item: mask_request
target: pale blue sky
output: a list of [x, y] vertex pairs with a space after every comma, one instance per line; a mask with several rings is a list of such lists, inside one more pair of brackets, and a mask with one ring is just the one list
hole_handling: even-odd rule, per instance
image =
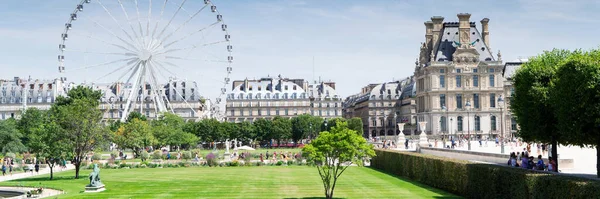
[[[312, 60], [315, 56], [315, 76], [337, 82], [338, 91], [343, 97], [359, 92], [361, 87], [369, 83], [375, 83], [400, 79], [412, 75], [420, 44], [424, 39], [425, 28], [423, 23], [435, 15], [444, 16], [446, 21], [457, 21], [456, 14], [462, 12], [472, 13], [471, 21], [475, 21], [480, 29], [480, 20], [485, 17], [490, 18], [490, 46], [495, 55], [500, 49], [505, 61], [534, 55], [553, 48], [582, 49], [597, 48], [600, 43], [598, 35], [600, 31], [600, 14], [596, 11], [600, 6], [598, 1], [509, 0], [503, 1], [403, 1], [396, 0], [368, 1], [299, 1], [286, 0], [272, 1], [229, 0], [214, 0], [227, 23], [232, 37], [235, 59], [232, 79], [257, 78], [268, 75], [275, 76], [279, 74], [292, 78], [303, 78], [309, 80], [313, 79]], [[0, 43], [3, 47], [0, 54], [0, 78], [7, 79], [16, 76], [47, 79], [59, 76], [56, 67], [57, 48], [64, 23], [79, 0], [2, 0], [0, 8]], [[214, 89], [206, 91], [210, 97], [219, 92], [219, 86], [210, 79], [216, 76], [209, 73], [210, 78], [206, 79], [196, 76], [209, 69], [190, 72], [173, 69], [175, 73], [182, 73], [201, 84]], [[87, 9], [101, 9], [95, 4], [85, 8], [84, 12], [95, 13]], [[89, 76], [99, 76], [95, 72]]]

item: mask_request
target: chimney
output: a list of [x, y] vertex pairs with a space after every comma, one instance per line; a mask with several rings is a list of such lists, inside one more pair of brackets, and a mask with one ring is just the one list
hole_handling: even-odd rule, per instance
[[440, 32], [443, 26], [443, 23], [444, 17], [438, 16], [434, 16], [430, 18], [433, 24], [432, 34], [433, 38], [432, 36], [433, 43], [432, 41], [431, 47], [432, 51], [436, 49], [439, 44], [438, 41], [440, 38], [441, 34]]
[[487, 18], [485, 18], [480, 21], [482, 26], [482, 38], [484, 42], [488, 49], [490, 49], [489, 40], [489, 31], [488, 27], [489, 19]]
[[428, 53], [432, 50], [433, 46], [433, 26], [433, 22], [429, 21], [428, 21], [424, 23], [424, 24], [426, 28], [426, 32], [425, 37], [426, 38], [424, 47], [427, 49], [425, 54], [423, 56], [424, 60], [421, 61], [424, 63], [431, 58], [429, 58], [430, 53]]
[[461, 47], [467, 47], [470, 42], [470, 18], [471, 14], [467, 13], [461, 13], [457, 14], [457, 16], [459, 19], [459, 42], [461, 43]]

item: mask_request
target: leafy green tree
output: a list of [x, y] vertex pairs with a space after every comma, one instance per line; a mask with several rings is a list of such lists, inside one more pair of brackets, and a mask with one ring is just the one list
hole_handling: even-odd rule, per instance
[[322, 128], [322, 126], [324, 122], [323, 118], [316, 116], [312, 116], [309, 122], [309, 131], [307, 132], [307, 136], [309, 139], [313, 139], [316, 138], [316, 137]]
[[577, 52], [573, 53], [562, 65], [557, 71], [555, 80], [551, 92], [551, 102], [558, 120], [558, 127], [560, 132], [569, 132], [562, 135], [566, 143], [581, 146], [583, 147], [587, 145], [595, 146], [597, 151], [597, 175], [600, 179], [600, 76], [600, 50], [593, 50], [587, 53]]
[[151, 128], [148, 123], [137, 118], [133, 118], [131, 120], [120, 127], [114, 134], [114, 141], [120, 148], [125, 149], [132, 149], [135, 157], [138, 157], [139, 155], [145, 147], [153, 146], [157, 142], [154, 136]]
[[197, 144], [198, 138], [194, 134], [187, 132], [183, 130], [185, 125], [186, 125], [183, 119], [177, 115], [170, 113], [165, 113], [158, 119], [152, 121], [152, 130], [153, 134], [157, 141], [158, 148], [169, 145], [171, 147], [188, 147]]
[[552, 157], [557, 158], [557, 147], [559, 143], [566, 143], [563, 135], [557, 127], [558, 120], [554, 113], [555, 111], [550, 101], [550, 90], [553, 85], [552, 82], [556, 77], [556, 72], [559, 68], [560, 64], [572, 53], [565, 50], [555, 50], [551, 51], [547, 51], [540, 55], [532, 58], [519, 69], [514, 76], [514, 83], [515, 91], [510, 103], [511, 109], [516, 118], [517, 122], [520, 127], [518, 134], [523, 140], [529, 142], [534, 141], [548, 143], [552, 143]]
[[136, 118], [142, 121], [147, 121], [147, 120], [146, 116], [141, 114], [142, 113], [136, 112], [130, 112], [128, 116], [126, 122], [129, 122]]
[[355, 118], [352, 118], [347, 121], [348, 123], [348, 127], [353, 130], [357, 132], [358, 135], [364, 136], [364, 132], [362, 119], [358, 117], [353, 117]]
[[262, 118], [258, 118], [260, 119], [255, 120], [253, 124], [254, 124], [256, 135], [255, 139], [260, 141], [264, 144], [266, 141], [271, 147], [270, 143], [271, 144], [270, 140], [273, 139], [272, 134], [273, 125], [273, 121]]
[[309, 156], [307, 160], [315, 164], [319, 172], [325, 191], [325, 195], [327, 199], [333, 198], [334, 190], [337, 182], [339, 178], [350, 165], [355, 164], [361, 167], [365, 158], [376, 156], [372, 145], [367, 143], [365, 139], [355, 131], [348, 128], [348, 124], [345, 122], [338, 122], [335, 127], [332, 128], [331, 132], [325, 131], [320, 133], [318, 137], [305, 147], [302, 151]]
[[311, 131], [311, 120], [313, 120], [312, 116], [308, 114], [303, 114], [298, 116], [291, 119], [292, 127], [292, 133], [291, 137], [295, 144], [297, 145], [299, 140], [306, 138]]
[[329, 131], [334, 127], [338, 124], [336, 123], [346, 122], [344, 118], [337, 117], [339, 118], [334, 118], [328, 119], [324, 121], [322, 127], [322, 131]]
[[53, 169], [57, 163], [59, 163], [61, 159], [66, 158], [66, 156], [70, 156], [70, 152], [72, 148], [71, 143], [67, 138], [68, 137], [61, 128], [48, 113], [47, 111], [42, 111], [35, 108], [28, 108], [19, 121], [19, 129], [28, 139], [27, 146], [30, 152], [34, 154], [40, 160], [44, 160], [50, 169], [50, 180], [53, 180]]
[[106, 127], [100, 122], [102, 118], [102, 113], [98, 108], [100, 98], [102, 94], [100, 91], [96, 91], [88, 87], [79, 86], [72, 89], [67, 93], [67, 97], [58, 96], [56, 100], [56, 103], [52, 105], [51, 110], [52, 117], [65, 133], [65, 137], [69, 140], [72, 152], [75, 157], [73, 163], [75, 166], [75, 178], [78, 180], [81, 163], [87, 153], [88, 153], [108, 139], [110, 133]]
[[6, 153], [10, 152], [14, 153], [18, 153], [26, 151], [26, 146], [22, 142], [23, 135], [17, 128], [17, 121], [12, 118], [0, 121], [0, 146], [2, 153]]
[[273, 120], [272, 124], [273, 126], [271, 133], [272, 133], [272, 138], [276, 140], [279, 146], [281, 144], [281, 140], [283, 140], [291, 138], [292, 125], [290, 119], [281, 117], [280, 116], [276, 116]]
[[255, 128], [253, 124], [247, 121], [244, 121], [240, 123], [238, 128], [239, 132], [238, 135], [239, 137], [238, 138], [244, 142], [247, 142], [251, 144], [255, 141], [256, 135]]

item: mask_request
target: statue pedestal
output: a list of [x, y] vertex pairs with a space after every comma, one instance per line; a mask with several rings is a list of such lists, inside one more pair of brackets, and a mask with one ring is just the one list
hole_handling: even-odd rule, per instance
[[226, 162], [230, 162], [231, 160], [231, 154], [229, 152], [225, 152], [224, 155], [224, 161]]
[[427, 136], [425, 132], [422, 132], [419, 136], [419, 144], [423, 145], [424, 144], [428, 145], [428, 141]]
[[403, 133], [399, 133], [399, 136], [398, 134], [396, 142], [397, 148], [403, 148], [404, 146], [405, 140], [406, 142], [405, 135]]
[[104, 185], [99, 186], [91, 187], [86, 186], [84, 192], [87, 193], [101, 192], [106, 190]]

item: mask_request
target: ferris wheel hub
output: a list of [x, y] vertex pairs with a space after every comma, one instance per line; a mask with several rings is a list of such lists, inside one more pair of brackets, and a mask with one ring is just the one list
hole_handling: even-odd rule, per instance
[[147, 61], [148, 60], [152, 57], [152, 53], [147, 49], [143, 49], [139, 51], [138, 58], [143, 61]]

